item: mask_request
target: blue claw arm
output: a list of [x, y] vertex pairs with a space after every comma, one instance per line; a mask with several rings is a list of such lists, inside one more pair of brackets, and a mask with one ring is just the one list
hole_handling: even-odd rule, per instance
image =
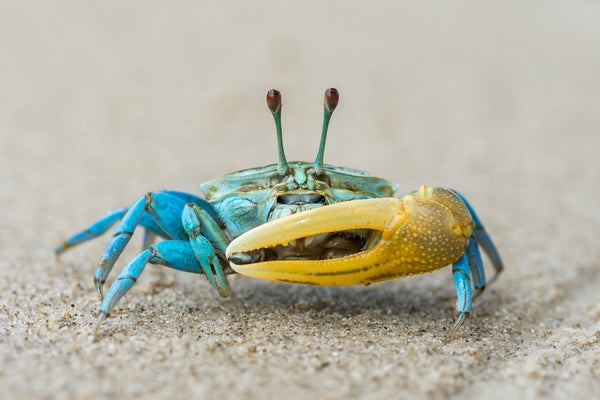
[[231, 292], [227, 278], [220, 261], [215, 251], [215, 247], [223, 255], [229, 241], [225, 234], [207, 212], [194, 203], [189, 203], [184, 208], [181, 219], [182, 224], [186, 232], [189, 237], [189, 241], [196, 258], [212, 286], [224, 297], [228, 296]]

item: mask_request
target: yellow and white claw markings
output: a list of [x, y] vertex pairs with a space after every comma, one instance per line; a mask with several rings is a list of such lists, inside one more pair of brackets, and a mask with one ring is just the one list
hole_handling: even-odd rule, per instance
[[338, 258], [318, 260], [274, 260], [241, 265], [230, 264], [232, 268], [240, 274], [262, 279], [321, 285], [347, 285], [364, 284], [433, 271], [455, 262], [464, 252], [474, 227], [473, 220], [467, 208], [460, 198], [451, 190], [423, 185], [416, 191], [399, 198], [379, 198], [341, 202], [285, 217], [254, 228], [232, 241], [227, 248], [227, 258], [236, 253], [240, 253], [278, 245], [286, 245], [293, 240], [317, 234], [347, 230], [368, 228], [381, 231], [381, 239], [376, 245], [358, 253]]

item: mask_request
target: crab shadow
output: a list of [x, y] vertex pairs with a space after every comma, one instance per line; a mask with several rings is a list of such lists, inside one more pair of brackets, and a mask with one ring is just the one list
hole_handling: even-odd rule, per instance
[[429, 315], [433, 319], [455, 318], [456, 294], [451, 276], [448, 276], [442, 271], [426, 275], [378, 283], [367, 286], [315, 286], [274, 282], [250, 279], [243, 277], [235, 278], [234, 291], [230, 304], [233, 307], [241, 307], [245, 312], [289, 314], [305, 313], [314, 315], [352, 317], [374, 315], [384, 315], [393, 318], [420, 318], [424, 315]]

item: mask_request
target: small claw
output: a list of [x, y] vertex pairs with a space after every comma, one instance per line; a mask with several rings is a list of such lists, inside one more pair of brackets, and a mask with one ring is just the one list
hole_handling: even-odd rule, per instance
[[[400, 198], [383, 198], [347, 201], [291, 215], [254, 228], [232, 241], [227, 248], [226, 255], [233, 269], [241, 274], [264, 279], [323, 285], [341, 285], [364, 284], [431, 271], [453, 263], [463, 254], [473, 229], [473, 221], [464, 203], [450, 190], [422, 186], [419, 190]], [[344, 252], [338, 257], [331, 252], [326, 251], [313, 258], [295, 259], [276, 256], [264, 257], [255, 256], [257, 250], [266, 250], [261, 254], [271, 254], [281, 246], [296, 245], [298, 239], [307, 239], [317, 235], [348, 234], [360, 229], [365, 243], [357, 251]]]

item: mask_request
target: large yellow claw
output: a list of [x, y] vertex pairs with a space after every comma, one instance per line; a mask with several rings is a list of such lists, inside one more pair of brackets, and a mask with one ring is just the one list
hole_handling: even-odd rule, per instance
[[[232, 268], [240, 274], [263, 279], [322, 285], [342, 285], [365, 284], [432, 271], [453, 263], [463, 254], [474, 227], [472, 218], [466, 206], [454, 192], [441, 188], [421, 186], [419, 190], [400, 198], [380, 198], [342, 202], [299, 213], [264, 224], [245, 233], [231, 242], [226, 252]], [[298, 241], [311, 244], [317, 236], [322, 239], [328, 235], [352, 235], [355, 231], [364, 236], [362, 247], [348, 254], [327, 258], [313, 257], [306, 259], [299, 257], [288, 257], [282, 260], [277, 257], [254, 259], [246, 256], [247, 263], [240, 255], [256, 253], [262, 249], [274, 249], [292, 245], [297, 246]]]

